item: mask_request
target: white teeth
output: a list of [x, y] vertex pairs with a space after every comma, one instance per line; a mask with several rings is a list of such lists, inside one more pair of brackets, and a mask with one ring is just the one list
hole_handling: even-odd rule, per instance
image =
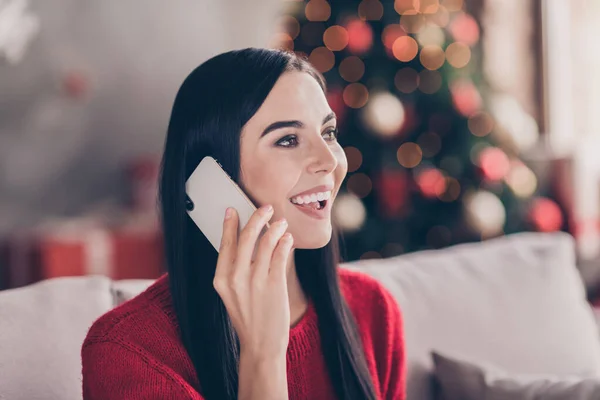
[[306, 204], [319, 201], [329, 200], [331, 196], [331, 191], [326, 191], [328, 192], [321, 192], [310, 194], [312, 195], [298, 196], [291, 199], [290, 199], [292, 203], [297, 204]]

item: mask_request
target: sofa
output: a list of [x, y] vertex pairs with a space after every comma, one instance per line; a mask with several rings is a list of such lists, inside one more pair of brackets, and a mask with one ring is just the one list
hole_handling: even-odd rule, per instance
[[[345, 263], [340, 267], [363, 271], [379, 280], [395, 297], [402, 310], [406, 343], [408, 400], [434, 400], [437, 384], [433, 376], [432, 351], [442, 351], [492, 363], [512, 373], [566, 375], [600, 377], [600, 334], [594, 310], [586, 302], [585, 291], [575, 264], [574, 240], [566, 233], [520, 233], [477, 243], [464, 244], [440, 250], [431, 250], [382, 259], [371, 259]], [[113, 281], [103, 276], [57, 278], [15, 289], [0, 292], [0, 400], [81, 399], [81, 372], [80, 347], [88, 329], [97, 317], [139, 293], [152, 283], [148, 280]]]

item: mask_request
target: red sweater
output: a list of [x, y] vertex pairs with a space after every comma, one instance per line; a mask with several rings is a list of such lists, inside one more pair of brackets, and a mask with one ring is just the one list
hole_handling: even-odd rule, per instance
[[[165, 274], [143, 293], [107, 313], [98, 319], [90, 329], [82, 347], [83, 381], [83, 396], [85, 400], [144, 399], [203, 399], [194, 368], [181, 341], [169, 291], [168, 278]], [[363, 273], [340, 269], [340, 285], [345, 298], [356, 320], [361, 336], [368, 365], [379, 399], [395, 400], [405, 399], [405, 354], [401, 314], [395, 300], [377, 281]], [[287, 356], [287, 371], [289, 399], [332, 399], [336, 397], [328, 377], [320, 343], [317, 316], [314, 308], [310, 302], [308, 310], [297, 325], [291, 328]]]

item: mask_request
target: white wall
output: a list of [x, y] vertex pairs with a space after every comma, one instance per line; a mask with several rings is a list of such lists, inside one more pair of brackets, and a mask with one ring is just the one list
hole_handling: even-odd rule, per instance
[[[201, 1], [123, 0], [84, 1], [78, 0], [32, 1], [29, 10], [40, 19], [40, 31], [28, 48], [22, 61], [16, 65], [0, 60], [0, 234], [35, 223], [47, 215], [76, 214], [98, 200], [123, 198], [125, 187], [122, 169], [129, 158], [141, 153], [160, 153], [173, 100], [177, 89], [187, 74], [204, 60], [223, 51], [250, 46], [266, 46], [275, 28], [281, 0], [205, 0]], [[91, 91], [88, 97], [78, 101], [65, 96], [60, 89], [61, 78], [70, 70], [81, 70], [91, 79]]]

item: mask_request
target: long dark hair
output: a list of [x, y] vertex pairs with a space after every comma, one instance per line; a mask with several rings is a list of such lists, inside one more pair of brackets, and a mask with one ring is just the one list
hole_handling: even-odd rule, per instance
[[[203, 157], [211, 155], [216, 158], [235, 181], [239, 183], [240, 161], [240, 134], [243, 126], [257, 111], [281, 75], [287, 71], [303, 71], [314, 77], [325, 92], [325, 80], [307, 61], [291, 53], [275, 50], [249, 48], [220, 54], [208, 60], [191, 72], [180, 87], [174, 102], [162, 160], [159, 196], [171, 294], [183, 343], [193, 363], [204, 398], [211, 400], [236, 399], [238, 388], [239, 341], [223, 303], [212, 285], [218, 254], [187, 214], [185, 206], [185, 182]], [[298, 276], [303, 290], [313, 303], [317, 314], [324, 358], [335, 392], [340, 399], [375, 399], [376, 393], [369, 373], [356, 323], [341, 293], [337, 271], [339, 260], [338, 238], [335, 231], [328, 245], [318, 249], [295, 249], [295, 260]]]

